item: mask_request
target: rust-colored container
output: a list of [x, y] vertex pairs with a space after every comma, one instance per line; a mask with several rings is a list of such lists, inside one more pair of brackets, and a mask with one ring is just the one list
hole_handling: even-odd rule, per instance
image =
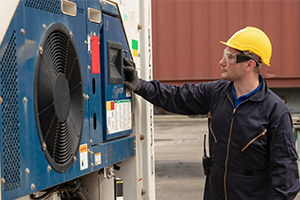
[[262, 65], [261, 70], [261, 74], [266, 78], [269, 87], [300, 87], [300, 68], [299, 64], [300, 58], [300, 1], [296, 0], [152, 0], [153, 67], [154, 79], [158, 79], [162, 82], [180, 85], [185, 82], [191, 82], [196, 83], [220, 79], [221, 71], [218, 63], [222, 56], [225, 46], [218, 41], [227, 41], [236, 31], [249, 26], [253, 26], [262, 29], [269, 37], [272, 43], [273, 51], [270, 66]]

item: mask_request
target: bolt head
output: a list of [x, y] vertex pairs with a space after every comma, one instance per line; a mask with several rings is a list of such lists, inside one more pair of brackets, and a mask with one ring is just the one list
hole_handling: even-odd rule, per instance
[[25, 171], [25, 172], [27, 176], [30, 172], [30, 171], [27, 167]]
[[35, 188], [35, 184], [31, 184], [31, 190], [34, 190]]
[[4, 185], [5, 183], [5, 179], [3, 177], [1, 180], [1, 184]]
[[24, 35], [25, 33], [25, 31], [22, 27], [21, 32], [21, 34]]
[[44, 24], [42, 26], [44, 31], [46, 29], [46, 25]]

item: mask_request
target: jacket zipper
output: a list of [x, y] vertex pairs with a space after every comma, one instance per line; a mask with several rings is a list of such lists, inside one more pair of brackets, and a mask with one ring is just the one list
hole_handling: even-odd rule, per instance
[[210, 122], [209, 127], [212, 134], [214, 138], [215, 143], [217, 143], [217, 141], [214, 133], [213, 132], [211, 125], [212, 123], [212, 116], [210, 112], [208, 114], [208, 119], [209, 117], [211, 121]]
[[227, 97], [231, 103], [234, 109], [233, 111], [233, 115], [230, 126], [230, 130], [229, 135], [227, 147], [227, 153], [225, 163], [224, 181], [224, 188], [225, 200], [227, 200], [227, 195], [226, 182], [227, 170], [227, 166], [229, 154], [229, 149], [231, 138], [233, 122], [234, 120], [236, 111], [239, 106], [245, 102], [249, 100], [247, 99], [239, 104], [236, 108], [234, 108], [234, 104], [231, 99], [230, 99], [228, 95], [227, 96]]
[[265, 135], [265, 134], [267, 131], [265, 128], [264, 132], [263, 132], [252, 140], [241, 150], [242, 152], [251, 144], [260, 137], [264, 135]]

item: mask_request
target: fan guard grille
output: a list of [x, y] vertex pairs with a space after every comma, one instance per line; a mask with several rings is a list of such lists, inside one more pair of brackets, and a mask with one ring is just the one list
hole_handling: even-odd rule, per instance
[[35, 113], [39, 137], [43, 151], [48, 161], [55, 170], [62, 173], [67, 171], [72, 165], [77, 154], [81, 138], [82, 132], [84, 114], [83, 87], [83, 81], [81, 68], [81, 64], [78, 51], [74, 40], [68, 29], [62, 23], [53, 23], [46, 31], [42, 39], [38, 50], [38, 54], [36, 62], [35, 73], [34, 93], [35, 97]]

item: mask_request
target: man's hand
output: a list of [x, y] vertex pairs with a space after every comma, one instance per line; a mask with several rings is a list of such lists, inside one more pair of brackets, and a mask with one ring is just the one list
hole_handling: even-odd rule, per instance
[[125, 68], [124, 66], [125, 74], [125, 84], [124, 82], [125, 87], [131, 91], [138, 91], [140, 89], [141, 85], [139, 78], [137, 74], [137, 72], [135, 68], [135, 63], [130, 59], [124, 57], [124, 62]]

